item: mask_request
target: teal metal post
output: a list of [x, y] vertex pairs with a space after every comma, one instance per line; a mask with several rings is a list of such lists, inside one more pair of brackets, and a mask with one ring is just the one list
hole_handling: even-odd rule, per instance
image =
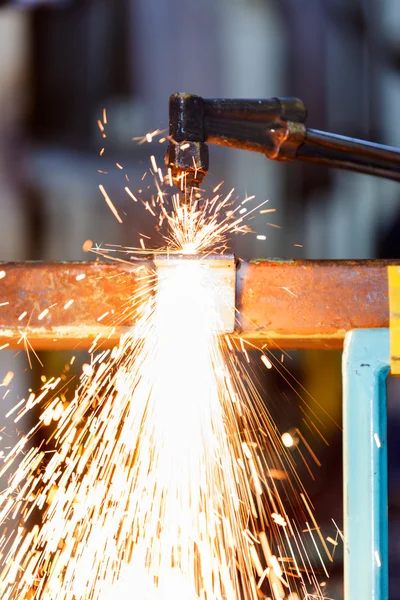
[[344, 488], [344, 580], [345, 600], [388, 600], [388, 551], [387, 480], [387, 435], [386, 380], [389, 371], [390, 357], [389, 329], [361, 329], [352, 331], [346, 335], [343, 356], [343, 424]]

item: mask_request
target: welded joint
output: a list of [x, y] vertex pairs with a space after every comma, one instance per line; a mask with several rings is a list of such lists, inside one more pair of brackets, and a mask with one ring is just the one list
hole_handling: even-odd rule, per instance
[[236, 309], [235, 305], [236, 293], [236, 260], [233, 254], [215, 255], [217, 254], [203, 255], [165, 254], [154, 255], [154, 264], [160, 281], [167, 277], [170, 269], [178, 268], [183, 264], [193, 263], [202, 269], [202, 285], [207, 286], [212, 296], [212, 301], [215, 311], [218, 333], [233, 333], [235, 328], [235, 323]]

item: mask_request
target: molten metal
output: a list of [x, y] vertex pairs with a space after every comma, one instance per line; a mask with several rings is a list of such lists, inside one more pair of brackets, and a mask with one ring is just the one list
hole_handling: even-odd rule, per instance
[[223, 333], [233, 333], [235, 324], [235, 300], [236, 272], [235, 259], [233, 255], [210, 255], [206, 256], [192, 255], [171, 255], [166, 254], [156, 256], [154, 260], [159, 280], [161, 286], [169, 276], [172, 269], [183, 268], [190, 269], [192, 265], [198, 265], [201, 272], [201, 285], [212, 291], [214, 308], [217, 317], [216, 324], [218, 332]]

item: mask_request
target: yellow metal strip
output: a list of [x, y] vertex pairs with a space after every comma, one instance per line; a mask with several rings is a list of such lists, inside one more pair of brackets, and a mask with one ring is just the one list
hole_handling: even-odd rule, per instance
[[400, 375], [400, 266], [388, 266], [388, 278], [389, 300], [390, 326], [390, 359], [391, 375]]

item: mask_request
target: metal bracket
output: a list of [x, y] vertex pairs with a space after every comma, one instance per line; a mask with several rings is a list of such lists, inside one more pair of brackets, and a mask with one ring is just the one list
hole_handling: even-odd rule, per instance
[[352, 330], [346, 335], [343, 356], [343, 451], [344, 469], [343, 473], [344, 491], [344, 581], [345, 599], [388, 600], [388, 558], [387, 433], [386, 382], [390, 364], [390, 335], [388, 329]]

